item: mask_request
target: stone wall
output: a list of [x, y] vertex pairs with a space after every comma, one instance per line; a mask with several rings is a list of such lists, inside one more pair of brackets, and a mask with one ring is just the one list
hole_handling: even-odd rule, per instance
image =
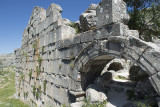
[[46, 10], [40, 7], [36, 7], [34, 8], [27, 27], [25, 29], [23, 35], [22, 43], [22, 47], [21, 48], [16, 50], [15, 52], [16, 56], [16, 82], [17, 96], [25, 101], [31, 101], [39, 105], [43, 104], [46, 105], [55, 105], [56, 103], [61, 104], [67, 104], [69, 103], [68, 98], [68, 90], [75, 90], [74, 83], [73, 79], [72, 79], [67, 75], [69, 75], [70, 67], [65, 65], [71, 62], [69, 61], [63, 61], [62, 63], [62, 58], [65, 59], [70, 58], [70, 50], [66, 48], [67, 49], [58, 49], [60, 41], [69, 38], [73, 37], [75, 34], [75, 30], [71, 27], [64, 24], [62, 19], [61, 12], [62, 10], [60, 6], [55, 4], [51, 4], [49, 8]]
[[[85, 94], [85, 90], [87, 83], [91, 80], [87, 79], [89, 76], [96, 78], [93, 74], [100, 75], [100, 73], [108, 62], [112, 59], [117, 58], [122, 58], [126, 59], [131, 60], [132, 63], [137, 63], [150, 77], [152, 84], [158, 93], [160, 89], [157, 81], [160, 81], [158, 75], [158, 71], [160, 71], [160, 67], [157, 65], [160, 61], [159, 59], [157, 59], [160, 55], [159, 47], [155, 44], [149, 43], [143, 41], [138, 38], [138, 32], [133, 30], [129, 30], [127, 25], [125, 25], [128, 19], [128, 15], [126, 13], [126, 5], [123, 1], [119, 0], [112, 0], [112, 2], [105, 0], [99, 3], [96, 9], [96, 16], [98, 20], [96, 20], [97, 27], [93, 29], [76, 35], [75, 29], [67, 25], [62, 18], [61, 14], [62, 10], [60, 6], [55, 4], [51, 4], [47, 10], [39, 7], [34, 8], [27, 27], [25, 29], [23, 35], [22, 43], [22, 47], [16, 50], [15, 49], [16, 61], [16, 95], [22, 100], [32, 102], [32, 104], [36, 104], [39, 106], [57, 106], [61, 104], [70, 105], [70, 103], [81, 100], [81, 99]], [[95, 23], [95, 17], [94, 19], [93, 26]]]

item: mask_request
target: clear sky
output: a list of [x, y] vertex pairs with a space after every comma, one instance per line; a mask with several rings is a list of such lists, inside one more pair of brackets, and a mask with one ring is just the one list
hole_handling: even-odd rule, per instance
[[0, 0], [0, 54], [5, 54], [14, 52], [14, 49], [19, 48], [21, 47], [21, 43], [22, 37], [23, 32], [28, 23], [30, 15], [31, 15], [32, 11], [35, 6], [39, 6], [44, 8], [47, 9], [51, 3], [55, 3], [60, 5], [61, 6], [63, 10], [62, 14], [63, 18], [66, 18], [72, 21], [76, 21], [80, 19], [79, 18], [80, 14], [84, 12], [89, 6], [92, 3], [98, 4], [101, 0]]

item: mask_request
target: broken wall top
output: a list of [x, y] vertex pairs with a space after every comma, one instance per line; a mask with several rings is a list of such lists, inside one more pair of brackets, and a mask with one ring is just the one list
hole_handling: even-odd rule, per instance
[[127, 24], [129, 19], [129, 15], [127, 14], [126, 7], [126, 3], [122, 0], [101, 0], [103, 1], [99, 3], [96, 11], [97, 15], [97, 25], [98, 27], [109, 24], [120, 22], [126, 24]]

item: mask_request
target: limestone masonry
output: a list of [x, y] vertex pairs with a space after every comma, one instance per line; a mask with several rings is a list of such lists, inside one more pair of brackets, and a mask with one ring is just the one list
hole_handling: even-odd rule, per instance
[[23, 35], [22, 44], [21, 48], [15, 50], [16, 62], [16, 96], [20, 99], [26, 102], [31, 102], [31, 104], [36, 104], [41, 107], [46, 106], [53, 106], [55, 107], [62, 104], [69, 105], [74, 102], [80, 101], [83, 96], [84, 98], [86, 88], [99, 74], [103, 69], [108, 62], [115, 58], [121, 58], [125, 59], [130, 60], [133, 65], [135, 63], [139, 66], [149, 75], [150, 80], [158, 95], [160, 95], [160, 49], [156, 44], [145, 42], [139, 39], [138, 31], [133, 30], [129, 30], [127, 24], [129, 17], [126, 13], [126, 4], [121, 0], [102, 0], [98, 5], [92, 4], [80, 17], [80, 22], [76, 22], [82, 30], [82, 33], [77, 34], [74, 28], [70, 26], [70, 21], [66, 19], [63, 19], [61, 15], [62, 9], [59, 5], [53, 4], [46, 10], [40, 7], [35, 7], [32, 12], [30, 19], [27, 26], [24, 31]]

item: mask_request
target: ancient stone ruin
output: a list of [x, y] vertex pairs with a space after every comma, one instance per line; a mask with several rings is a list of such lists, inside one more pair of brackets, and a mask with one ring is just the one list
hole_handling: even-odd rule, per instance
[[[157, 100], [160, 94], [160, 48], [155, 44], [143, 41], [139, 38], [138, 31], [133, 30], [129, 30], [128, 26], [126, 25], [129, 19], [129, 17], [126, 11], [126, 5], [124, 1], [120, 0], [102, 0], [98, 5], [92, 4], [80, 17], [80, 22], [77, 22], [78, 27], [83, 31], [77, 34], [75, 29], [70, 26], [70, 21], [66, 19], [63, 19], [61, 15], [62, 9], [59, 5], [53, 4], [46, 10], [40, 7], [35, 7], [32, 12], [28, 25], [25, 29], [23, 35], [22, 43], [22, 47], [16, 50], [15, 49], [16, 61], [16, 94], [17, 98], [34, 105], [35, 104], [42, 107], [47, 106], [51, 106], [55, 107], [64, 104], [68, 107], [71, 103], [80, 102], [86, 96], [91, 92], [85, 90], [89, 88], [91, 83], [92, 85], [96, 78], [100, 77], [108, 71], [119, 70], [123, 67], [121, 63], [112, 60], [116, 58], [123, 59], [122, 62], [127, 60], [131, 68], [137, 68], [132, 66], [137, 66], [140, 68], [148, 75], [149, 79], [157, 94]], [[105, 77], [100, 81], [106, 80], [108, 81], [113, 78], [106, 78]], [[110, 67], [105, 66], [109, 63], [112, 64]], [[115, 70], [114, 66], [118, 67]]]

